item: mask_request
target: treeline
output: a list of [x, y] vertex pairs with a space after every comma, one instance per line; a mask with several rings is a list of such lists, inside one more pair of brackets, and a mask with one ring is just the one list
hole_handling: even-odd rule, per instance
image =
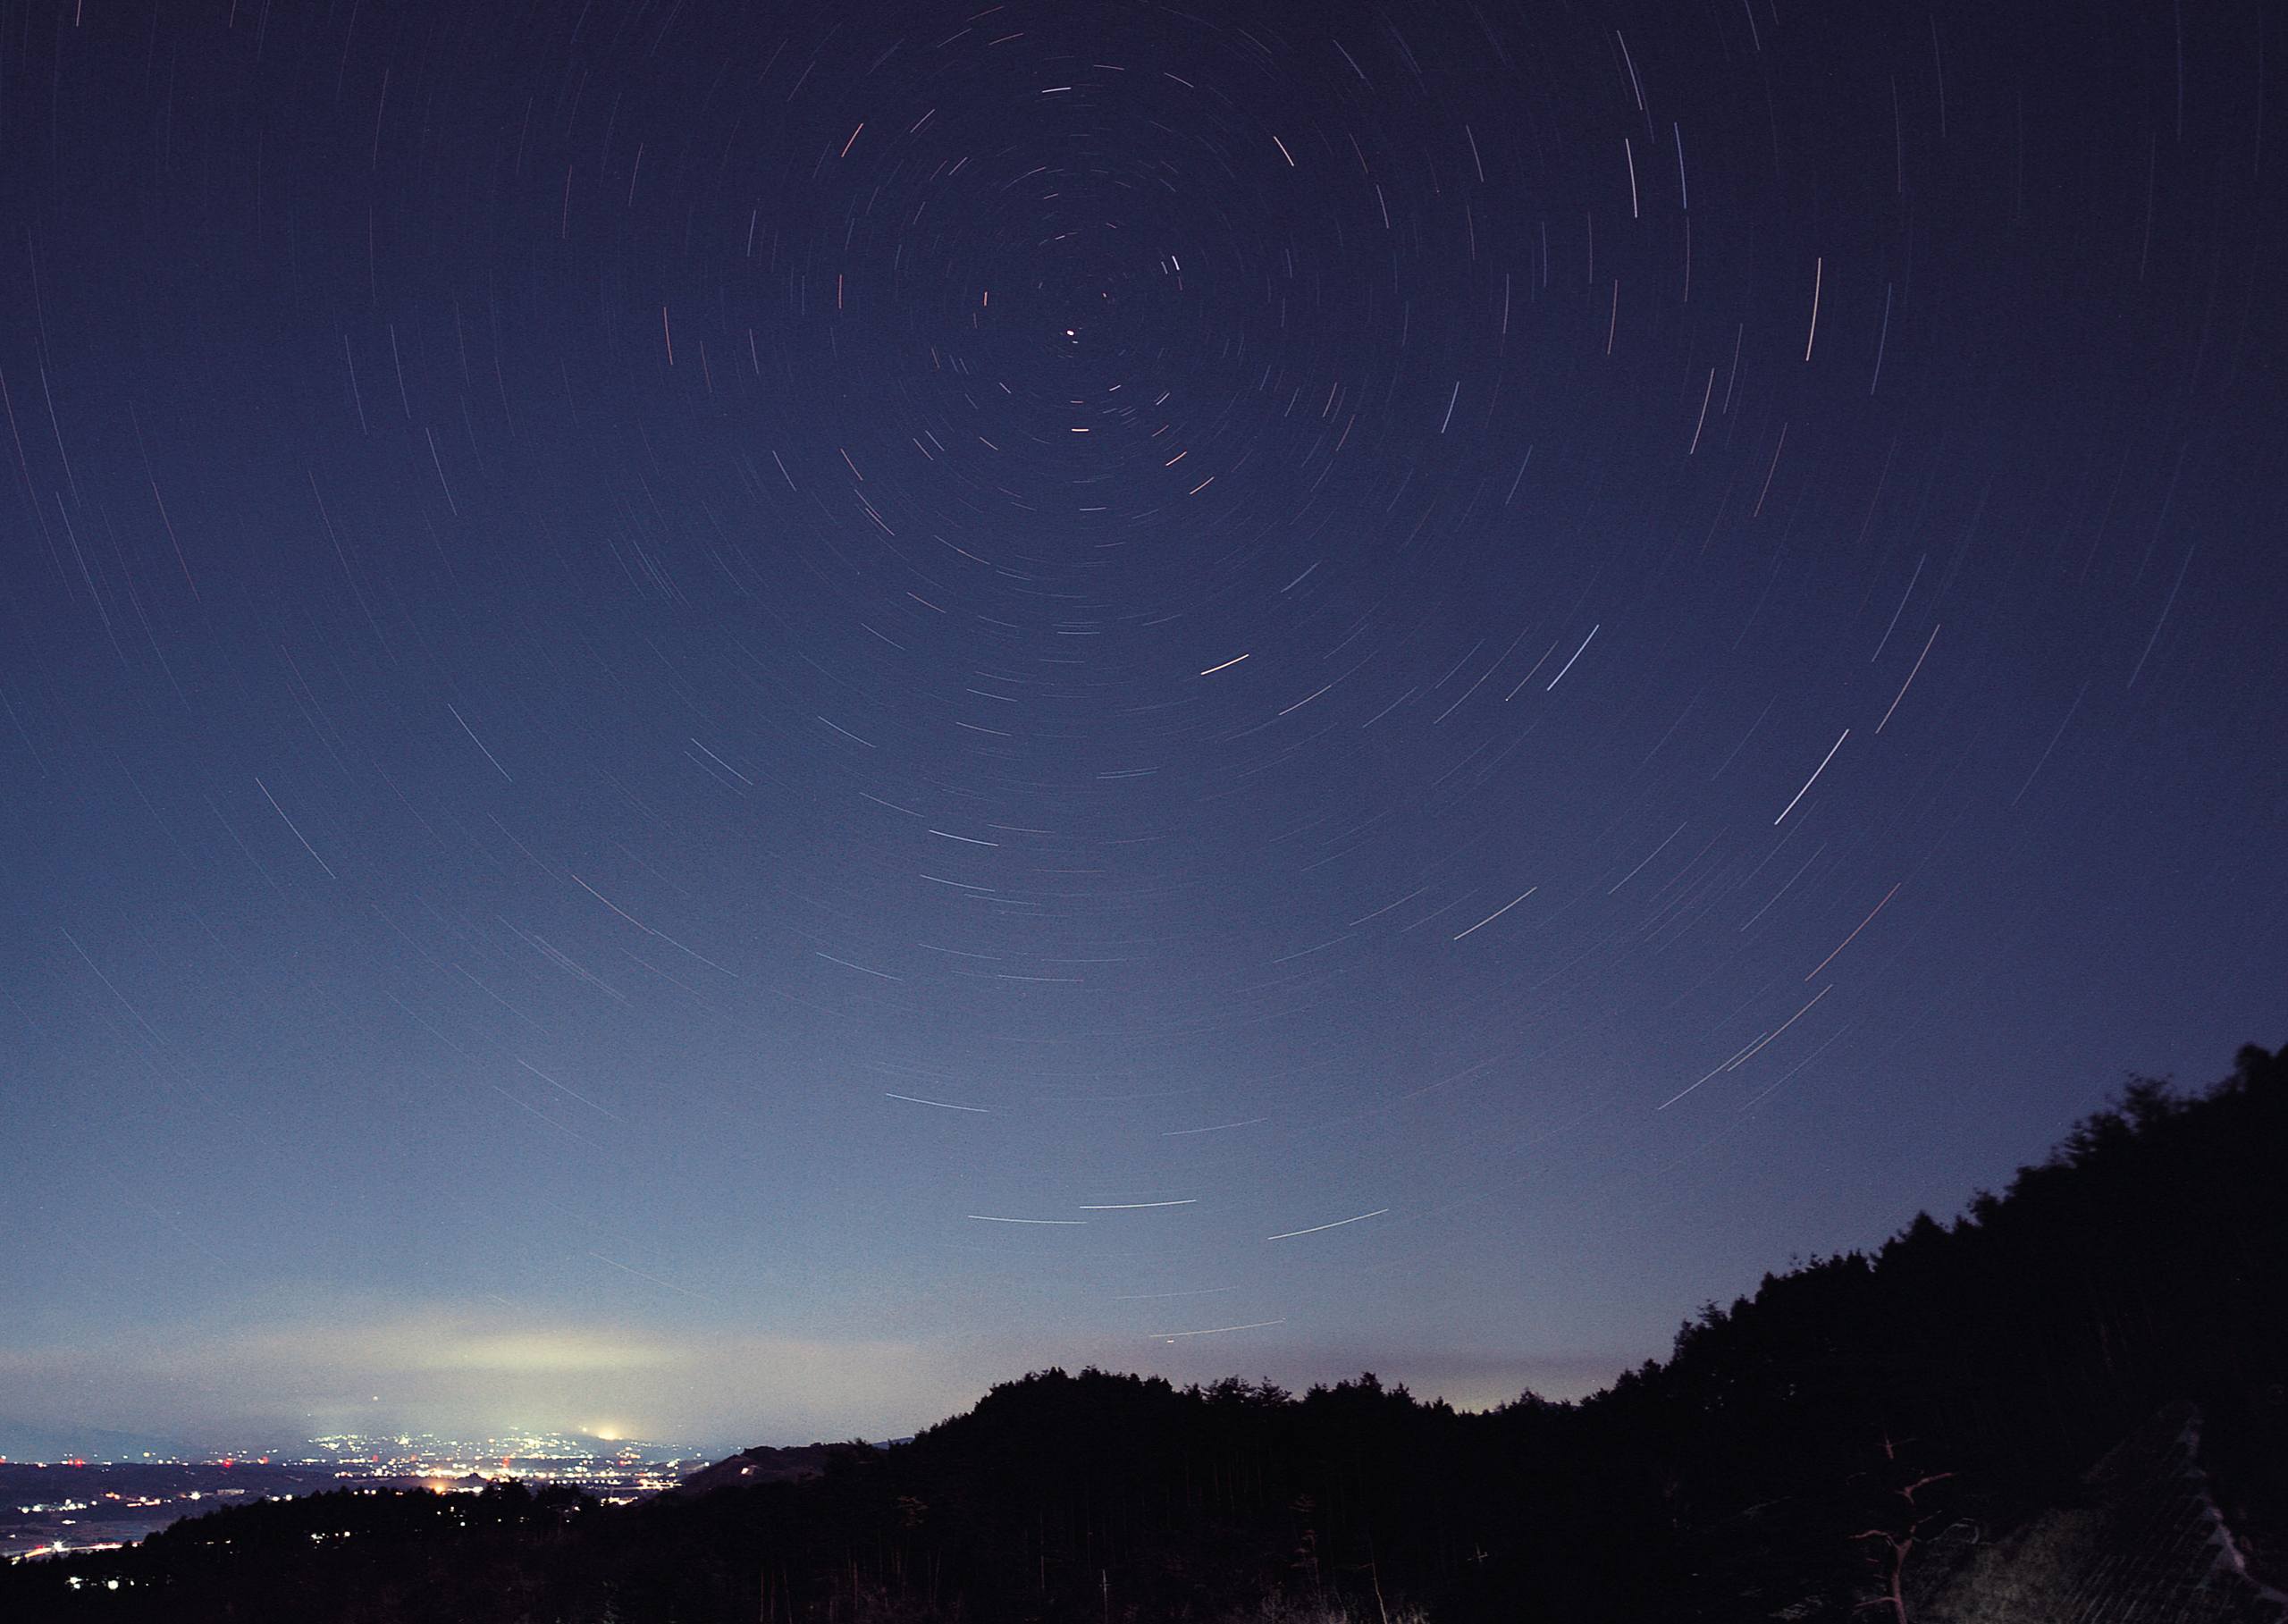
[[1180, 1391], [1159, 1378], [1051, 1369], [994, 1389], [972, 1409], [888, 1451], [856, 1443], [829, 1452], [822, 1477], [614, 1508], [507, 1486], [475, 1496], [340, 1494], [231, 1510], [166, 1530], [134, 1550], [19, 1566], [0, 1578], [0, 1615], [10, 1619], [469, 1620], [472, 1624], [1006, 1620], [1582, 1620], [1850, 1619], [1888, 1582], [1889, 1545], [1864, 1536], [1920, 1525], [1915, 1549], [1996, 1532], [2072, 1496], [2077, 1474], [2161, 1403], [2183, 1396], [2204, 1403], [2227, 1509], [2259, 1531], [2284, 1526], [2288, 1255], [2288, 1053], [2244, 1048], [2231, 1077], [2197, 1098], [2141, 1081], [1998, 1195], [1980, 1194], [1951, 1224], [1922, 1216], [1874, 1254], [1819, 1258], [1685, 1325], [1672, 1351], [1577, 1405], [1534, 1399], [1469, 1416], [1366, 1376], [1300, 1395], [1235, 1379]]
[[1896, 1486], [1939, 1471], [1953, 1475], [1922, 1496], [1986, 1535], [2072, 1495], [2077, 1474], [2166, 1401], [2191, 1397], [2212, 1414], [2211, 1452], [2233, 1502], [2261, 1529], [2278, 1525], [2284, 1485], [2288, 1326], [2288, 1054], [2246, 1047], [2228, 1078], [2196, 1098], [2148, 1079], [2131, 1082], [2112, 1107], [2081, 1122], [2044, 1164], [2021, 1169], [2004, 1194], [1980, 1193], [1951, 1225], [1922, 1215], [1872, 1256], [1849, 1253], [1766, 1278], [1754, 1298], [1707, 1309], [1681, 1330], [1670, 1359], [1628, 1375], [1586, 1406], [1617, 1452], [1667, 1465], [1677, 1516], [1711, 1594], [1771, 1598], [1808, 1578], [1846, 1592], [1861, 1565], [1836, 1528], [1897, 1518]]

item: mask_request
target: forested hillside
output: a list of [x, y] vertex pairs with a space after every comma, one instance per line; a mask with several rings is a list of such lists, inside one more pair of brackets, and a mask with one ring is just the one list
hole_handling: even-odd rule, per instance
[[1098, 1371], [1031, 1373], [903, 1445], [824, 1451], [821, 1475], [612, 1509], [507, 1486], [474, 1497], [344, 1494], [242, 1508], [179, 1525], [133, 1550], [24, 1565], [0, 1576], [0, 1614], [13, 1619], [402, 1620], [1044, 1620], [1301, 1619], [1502, 1620], [1843, 1619], [1914, 1614], [1935, 1574], [2086, 1497], [2085, 1469], [2167, 1403], [2197, 1402], [2214, 1495], [2258, 1572], [2280, 1572], [2288, 1494], [2283, 1281], [2288, 1281], [2288, 1055], [2248, 1047], [2225, 1081], [2193, 1097], [2140, 1081], [1998, 1194], [1979, 1193], [1951, 1223], [1920, 1215], [1875, 1253], [1818, 1258], [1684, 1325], [1672, 1351], [1577, 1405], [1525, 1397], [1490, 1414], [1462, 1414], [1367, 1376], [1299, 1395], [1234, 1378], [1200, 1389]]

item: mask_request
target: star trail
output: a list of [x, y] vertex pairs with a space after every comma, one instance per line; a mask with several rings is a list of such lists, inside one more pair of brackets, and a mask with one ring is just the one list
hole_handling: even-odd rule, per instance
[[1463, 1404], [1586, 1393], [1657, 1354], [1695, 1306], [1998, 1185], [2130, 1071], [2205, 1078], [2242, 1041], [2279, 1042], [2287, 886], [2281, 21], [2260, 2], [1866, 9], [1741, 0], [1577, 6], [794, 5], [0, 3], [0, 1418], [223, 1437], [388, 1425], [568, 1427], [606, 1412], [642, 1433], [744, 1443], [908, 1431], [1044, 1365], [1321, 1380], [1367, 1367]]

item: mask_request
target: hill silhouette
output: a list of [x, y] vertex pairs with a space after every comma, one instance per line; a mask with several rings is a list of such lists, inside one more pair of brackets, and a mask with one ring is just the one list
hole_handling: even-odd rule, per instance
[[900, 1446], [748, 1452], [677, 1494], [620, 1509], [504, 1485], [474, 1496], [345, 1493], [236, 1509], [175, 1526], [131, 1550], [21, 1566], [0, 1576], [0, 1615], [10, 1619], [404, 1620], [1672, 1620], [1910, 1619], [1946, 1624], [2016, 1619], [2251, 1620], [2277, 1616], [2260, 1582], [2288, 1567], [2288, 1308], [2287, 1054], [2248, 1047], [2226, 1080], [2194, 1097], [2140, 1079], [1998, 1194], [1981, 1193], [1949, 1224], [1922, 1214], [1879, 1250], [1813, 1259], [1685, 1323], [1671, 1351], [1578, 1404], [1525, 1396], [1493, 1412], [1466, 1415], [1367, 1376], [1299, 1395], [1234, 1377], [1199, 1388], [1097, 1370], [1032, 1372]]
[[687, 1498], [721, 1489], [751, 1487], [772, 1482], [799, 1482], [823, 1475], [833, 1454], [852, 1445], [814, 1443], [792, 1447], [754, 1446], [711, 1465], [683, 1479], [669, 1494]]

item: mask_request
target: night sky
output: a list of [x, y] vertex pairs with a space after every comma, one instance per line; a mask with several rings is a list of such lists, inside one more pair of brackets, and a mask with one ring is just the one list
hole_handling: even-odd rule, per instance
[[2002, 1183], [2132, 1071], [2207, 1082], [2242, 1041], [2288, 1039], [2288, 698], [2284, 697], [2288, 29], [2262, 0], [1896, 7], [1720, 0], [1542, 5], [808, 4], [13, 0], [0, 4], [0, 1418], [223, 1442], [358, 1427], [584, 1427], [728, 1444], [905, 1432], [1049, 1363], [1308, 1383], [1369, 1369], [1463, 1405], [1588, 1393], [1651, 1356], [1700, 1303]]

